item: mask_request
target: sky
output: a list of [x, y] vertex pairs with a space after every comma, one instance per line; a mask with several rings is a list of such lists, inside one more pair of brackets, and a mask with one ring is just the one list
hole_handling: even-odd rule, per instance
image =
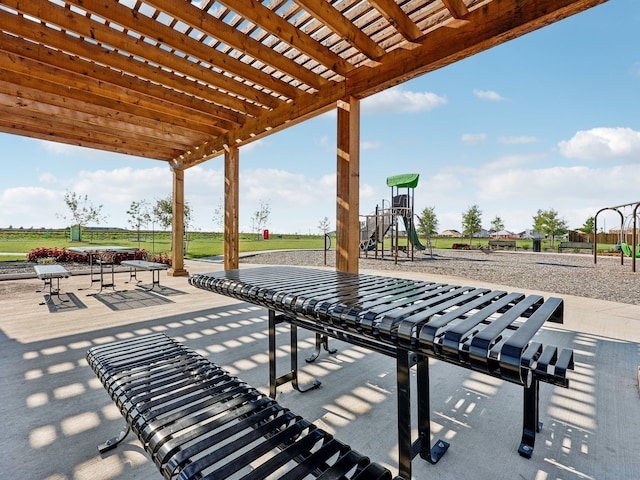
[[[361, 101], [360, 215], [370, 214], [392, 195], [385, 178], [410, 172], [421, 175], [415, 194], [416, 213], [432, 206], [440, 229], [462, 229], [462, 213], [475, 204], [482, 213], [482, 226], [488, 229], [498, 216], [508, 231], [519, 232], [531, 228], [537, 211], [555, 209], [571, 228], [579, 228], [601, 208], [640, 201], [640, 0], [611, 1]], [[146, 201], [150, 206], [172, 194], [172, 173], [166, 163], [0, 133], [0, 149], [5, 168], [0, 176], [0, 228], [60, 228], [68, 226], [70, 213], [63, 198], [70, 191], [87, 198], [107, 218], [99, 226], [131, 228], [127, 211], [133, 202]], [[271, 233], [317, 234], [325, 216], [334, 230], [336, 209], [336, 115], [334, 110], [240, 148], [240, 230], [252, 232], [251, 216], [264, 204], [271, 209], [266, 227]], [[192, 211], [192, 230], [222, 231], [214, 213], [223, 203], [223, 159], [222, 155], [185, 171], [185, 199]], [[619, 227], [620, 218], [605, 214], [598, 217], [599, 230]]]

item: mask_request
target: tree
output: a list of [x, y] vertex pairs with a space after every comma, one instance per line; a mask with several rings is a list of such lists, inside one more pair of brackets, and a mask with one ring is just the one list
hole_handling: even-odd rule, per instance
[[491, 222], [491, 227], [492, 229], [496, 234], [501, 231], [504, 230], [505, 226], [503, 220], [498, 216], [496, 216]]
[[149, 209], [149, 203], [145, 200], [138, 201], [140, 202], [133, 201], [126, 213], [129, 217], [128, 222], [137, 232], [138, 247], [140, 247], [140, 233], [141, 227], [146, 227], [151, 220], [151, 215]]
[[[153, 218], [166, 230], [171, 228], [173, 221], [173, 201], [172, 194], [169, 194], [166, 198], [157, 200], [155, 205], [152, 210]], [[191, 220], [191, 209], [189, 204], [185, 201], [184, 208], [184, 221], [185, 229], [188, 230], [188, 226]]]
[[595, 218], [592, 216], [587, 219], [582, 227], [578, 229], [580, 231], [587, 234], [587, 240], [589, 243], [590, 239], [590, 235], [596, 232], [594, 232], [595, 224]]
[[102, 213], [103, 205], [95, 206], [90, 202], [87, 194], [83, 197], [75, 192], [71, 192], [67, 190], [65, 193], [64, 198], [65, 203], [71, 212], [71, 215], [68, 217], [64, 215], [57, 215], [58, 218], [61, 218], [66, 221], [73, 221], [72, 226], [78, 226], [79, 232], [79, 236], [78, 240], [82, 241], [81, 233], [82, 227], [91, 222], [99, 224], [107, 219]]
[[533, 218], [533, 227], [536, 232], [542, 233], [552, 238], [552, 248], [554, 244], [556, 236], [565, 234], [567, 232], [568, 228], [566, 220], [560, 218], [558, 212], [553, 209], [543, 211], [539, 209], [537, 213]]
[[469, 236], [469, 240], [471, 244], [474, 235], [480, 232], [481, 228], [482, 216], [482, 212], [477, 205], [473, 205], [466, 210], [462, 215], [462, 223], [463, 233], [465, 236]]
[[224, 231], [225, 216], [224, 203], [221, 197], [218, 204], [214, 209], [213, 214], [213, 223], [221, 229], [221, 231]]
[[328, 217], [325, 216], [319, 223], [318, 228], [325, 236], [327, 234], [330, 228], [330, 223]]
[[258, 209], [254, 212], [251, 218], [251, 222], [252, 228], [259, 236], [261, 231], [263, 227], [267, 225], [268, 220], [270, 213], [270, 207], [268, 202], [264, 202], [260, 199], [260, 205]]
[[438, 230], [438, 225], [439, 223], [435, 213], [435, 207], [427, 207], [423, 209], [420, 216], [417, 229], [419, 234], [429, 237], [436, 235]]

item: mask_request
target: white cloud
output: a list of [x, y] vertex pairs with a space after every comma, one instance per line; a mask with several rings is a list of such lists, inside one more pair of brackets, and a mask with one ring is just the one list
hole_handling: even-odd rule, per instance
[[260, 139], [249, 143], [241, 147], [240, 148], [240, 152], [245, 154], [250, 152], [260, 147], [267, 145], [267, 144], [264, 139]]
[[414, 92], [403, 89], [399, 87], [395, 87], [383, 91], [367, 98], [362, 101], [362, 114], [368, 114], [413, 113], [431, 110], [447, 103], [446, 97], [440, 96], [434, 93], [428, 92]]
[[487, 138], [486, 134], [482, 133], [476, 134], [467, 133], [462, 135], [461, 138], [462, 143], [469, 145], [474, 145], [478, 144], [482, 142]]
[[[65, 207], [62, 193], [53, 190], [37, 187], [17, 187], [4, 190], [0, 198], [0, 218], [2, 218], [2, 227], [7, 227], [10, 225], [16, 228], [21, 227], [29, 228], [52, 227], [61, 223], [55, 218], [55, 214], [63, 211]], [[41, 212], [35, 215], [34, 212]]]
[[502, 156], [493, 161], [487, 163], [483, 165], [483, 169], [500, 170], [512, 169], [524, 166], [530, 164], [536, 160], [542, 159], [543, 155], [537, 155], [533, 154], [531, 155], [508, 155]]
[[473, 92], [476, 97], [482, 100], [493, 101], [502, 101], [506, 99], [495, 91], [487, 90], [479, 90], [475, 89]]
[[[581, 226], [586, 219], [584, 212], [591, 212], [588, 216], [594, 215], [600, 208], [623, 203], [623, 192], [629, 192], [629, 178], [640, 178], [640, 164], [597, 169], [580, 166], [570, 167], [556, 167], [540, 169], [518, 169], [506, 170], [502, 173], [495, 170], [480, 170], [474, 180], [476, 184], [478, 203], [482, 206], [494, 206], [514, 214], [513, 208], [519, 206], [526, 207], [528, 213], [524, 227], [530, 226], [530, 218], [539, 209], [554, 208], [569, 221], [571, 227]], [[517, 218], [513, 217], [513, 221], [517, 223]], [[503, 215], [498, 210], [497, 215]], [[507, 226], [512, 229], [517, 227]]]
[[361, 150], [372, 150], [380, 148], [382, 146], [382, 142], [378, 141], [364, 141], [360, 143]]
[[640, 132], [632, 130], [631, 128], [595, 128], [587, 131], [578, 131], [571, 139], [559, 142], [558, 146], [561, 153], [566, 157], [584, 160], [634, 159], [640, 158]]
[[38, 179], [39, 183], [51, 185], [56, 185], [59, 183], [59, 179], [54, 174], [47, 172], [42, 174], [38, 177]]
[[508, 145], [523, 144], [538, 143], [539, 139], [533, 136], [518, 136], [514, 137], [499, 137], [497, 142]]
[[112, 160], [114, 157], [114, 153], [102, 150], [100, 150], [74, 145], [67, 144], [44, 140], [36, 140], [44, 151], [57, 156], [82, 158], [96, 160]]

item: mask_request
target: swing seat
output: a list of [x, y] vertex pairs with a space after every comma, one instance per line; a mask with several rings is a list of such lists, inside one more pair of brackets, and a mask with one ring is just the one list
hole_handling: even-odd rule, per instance
[[[621, 243], [621, 249], [626, 256], [630, 257], [634, 256], [631, 248], [628, 244], [624, 243]], [[636, 249], [635, 257], [640, 258], [640, 244], [639, 244]]]

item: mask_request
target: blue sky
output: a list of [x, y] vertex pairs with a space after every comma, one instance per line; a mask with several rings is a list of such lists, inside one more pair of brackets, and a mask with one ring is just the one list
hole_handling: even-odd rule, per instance
[[[538, 209], [556, 209], [572, 228], [581, 227], [599, 208], [640, 201], [640, 2], [636, 0], [611, 0], [605, 4], [364, 100], [361, 109], [361, 175], [360, 214], [368, 214], [391, 195], [385, 178], [402, 173], [420, 173], [420, 181], [415, 193], [416, 210], [434, 206], [440, 229], [461, 229], [462, 212], [474, 204], [479, 206], [486, 229], [498, 215], [507, 229], [516, 232], [529, 228]], [[129, 227], [126, 211], [134, 200], [153, 203], [171, 193], [172, 175], [166, 163], [14, 136], [0, 133], [0, 148], [6, 161], [0, 181], [0, 227], [64, 227], [67, 223], [61, 217], [69, 214], [62, 198], [67, 190], [84, 195], [108, 217], [104, 226]], [[267, 227], [272, 233], [318, 233], [318, 225], [325, 216], [335, 228], [336, 115], [330, 112], [240, 149], [240, 223], [242, 231], [251, 231], [250, 218], [263, 201], [272, 209]], [[218, 157], [185, 172], [185, 196], [193, 211], [193, 228], [204, 231], [221, 230], [214, 222], [214, 211], [223, 199], [223, 158]], [[599, 226], [616, 227], [620, 221], [612, 217], [599, 217]]]

